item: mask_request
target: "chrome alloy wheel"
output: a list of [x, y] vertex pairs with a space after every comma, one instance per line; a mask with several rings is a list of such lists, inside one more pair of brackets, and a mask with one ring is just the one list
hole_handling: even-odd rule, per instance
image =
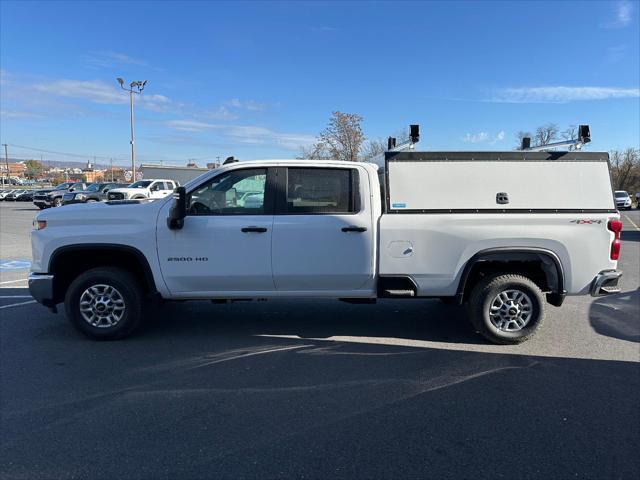
[[500, 292], [493, 300], [491, 304], [489, 313], [490, 319], [493, 325], [500, 330], [507, 332], [515, 332], [523, 329], [529, 322], [533, 315], [533, 304], [531, 299], [527, 294], [520, 290], [511, 289]]
[[82, 294], [80, 298], [80, 312], [84, 320], [92, 326], [100, 328], [106, 328], [115, 326], [122, 318], [126, 310], [126, 306], [122, 295], [117, 289], [112, 286], [103, 284], [99, 284], [88, 287]]

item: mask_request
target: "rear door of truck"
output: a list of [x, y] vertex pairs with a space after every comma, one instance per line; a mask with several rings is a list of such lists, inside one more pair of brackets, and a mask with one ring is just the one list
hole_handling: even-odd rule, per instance
[[314, 166], [278, 167], [276, 205], [273, 228], [272, 259], [274, 281], [277, 290], [297, 294], [325, 292], [328, 296], [334, 293], [358, 296], [370, 296], [374, 289], [374, 249], [375, 231], [372, 215], [372, 203], [367, 171], [363, 167], [332, 166], [328, 167]]

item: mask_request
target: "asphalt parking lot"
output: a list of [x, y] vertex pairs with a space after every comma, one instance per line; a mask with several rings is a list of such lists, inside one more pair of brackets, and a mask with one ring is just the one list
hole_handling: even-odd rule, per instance
[[621, 261], [623, 293], [605, 298], [572, 297], [559, 309], [550, 307], [546, 324], [536, 338], [520, 346], [490, 346], [472, 331], [461, 308], [446, 306], [435, 300], [383, 301], [375, 305], [349, 305], [335, 301], [275, 301], [215, 305], [205, 302], [169, 304], [151, 311], [146, 325], [137, 336], [118, 342], [91, 342], [72, 330], [61, 313], [53, 314], [30, 299], [25, 280], [30, 259], [29, 233], [36, 210], [29, 204], [0, 204], [0, 268], [1, 478], [283, 478], [640, 478], [640, 210], [623, 212], [624, 229]]

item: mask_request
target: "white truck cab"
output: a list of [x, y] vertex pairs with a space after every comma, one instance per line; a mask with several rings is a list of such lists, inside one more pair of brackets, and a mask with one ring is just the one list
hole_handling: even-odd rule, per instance
[[152, 202], [111, 202], [45, 211], [37, 216], [32, 236], [33, 262], [29, 283], [32, 296], [51, 309], [63, 301], [67, 317], [80, 331], [93, 338], [119, 338], [129, 334], [141, 323], [144, 302], [154, 298], [169, 300], [209, 299], [217, 302], [238, 299], [296, 297], [333, 298], [358, 302], [374, 302], [380, 298], [437, 298], [469, 305], [469, 316], [476, 330], [495, 343], [519, 343], [533, 336], [543, 321], [547, 304], [560, 306], [566, 295], [601, 295], [617, 291], [621, 225], [611, 189], [607, 152], [419, 152], [388, 152], [376, 163], [299, 160], [235, 162], [211, 171], [176, 189], [174, 195]]
[[154, 199], [163, 198], [171, 194], [179, 184], [173, 180], [161, 179], [146, 179], [137, 181], [126, 187], [113, 189], [108, 192], [107, 197], [108, 201], [121, 200]]

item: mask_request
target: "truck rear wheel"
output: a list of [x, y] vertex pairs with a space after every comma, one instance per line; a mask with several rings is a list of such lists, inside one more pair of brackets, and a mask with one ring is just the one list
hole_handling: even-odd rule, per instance
[[545, 316], [545, 301], [543, 293], [533, 281], [524, 276], [512, 274], [503, 274], [485, 278], [478, 283], [472, 291], [469, 302], [470, 320], [478, 332], [493, 343], [502, 344], [516, 344], [524, 342], [533, 336], [542, 324]]
[[69, 320], [77, 329], [90, 338], [98, 340], [109, 340], [123, 338], [131, 334], [141, 324], [144, 298], [140, 284], [133, 275], [122, 269], [105, 267], [92, 269], [78, 276], [70, 285], [65, 296], [65, 312]]

